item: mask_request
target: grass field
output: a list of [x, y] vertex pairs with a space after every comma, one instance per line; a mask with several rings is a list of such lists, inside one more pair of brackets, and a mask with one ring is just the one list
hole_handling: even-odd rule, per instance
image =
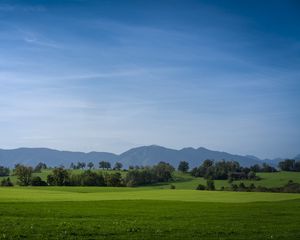
[[22, 187], [17, 187], [13, 188], [0, 188], [0, 202], [30, 202], [53, 201], [89, 201], [112, 200], [161, 200], [184, 201], [207, 202], [231, 202], [235, 203], [265, 201], [278, 201], [300, 199], [300, 194], [276, 193], [243, 192], [211, 191], [181, 190], [160, 189], [138, 188], [118, 188], [96, 187]]
[[85, 202], [63, 202], [23, 203], [0, 203], [0, 210], [1, 214], [0, 223], [1, 239], [207, 239], [211, 240], [218, 239], [286, 239], [291, 240], [300, 238], [299, 227], [300, 218], [299, 213], [300, 201], [262, 203], [245, 203], [241, 204], [217, 203], [180, 202], [172, 201], [130, 201], [109, 201]]
[[108, 188], [86, 187], [67, 187], [27, 188], [16, 187], [14, 188], [0, 188], [0, 239], [211, 239], [298, 239], [300, 235], [299, 229], [300, 215], [300, 194], [263, 193], [216, 192], [189, 190], [175, 190], [140, 188]]
[[[198, 239], [211, 240], [220, 239], [227, 240], [268, 239], [289, 240], [300, 239], [300, 194], [247, 192], [207, 191], [200, 191], [192, 190], [200, 183], [205, 184], [205, 180], [201, 178], [193, 178], [187, 174], [175, 173], [174, 182], [152, 186], [132, 188], [90, 187], [0, 187], [0, 239], [132, 239]], [[262, 180], [253, 182], [257, 185], [272, 186], [284, 185], [290, 179], [296, 182], [300, 182], [299, 173], [261, 173]], [[227, 181], [216, 181], [216, 187], [226, 186]], [[41, 175], [44, 179], [49, 172], [44, 171]], [[174, 184], [176, 189], [170, 190], [170, 184]], [[244, 182], [250, 185], [250, 180]]]

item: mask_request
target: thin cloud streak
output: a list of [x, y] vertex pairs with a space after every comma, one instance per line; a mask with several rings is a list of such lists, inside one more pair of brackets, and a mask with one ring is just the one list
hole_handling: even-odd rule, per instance
[[45, 6], [39, 5], [29, 5], [23, 6], [25, 5], [8, 4], [0, 4], [0, 11], [7, 12], [13, 12], [17, 11], [28, 12], [45, 12], [46, 10]]

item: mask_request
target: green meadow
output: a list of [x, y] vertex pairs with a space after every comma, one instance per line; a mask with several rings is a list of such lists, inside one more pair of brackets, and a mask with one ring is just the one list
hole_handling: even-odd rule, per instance
[[136, 188], [119, 188], [97, 187], [22, 187], [6, 188], [2, 187], [0, 190], [0, 202], [36, 202], [59, 201], [92, 201], [115, 200], [155, 200], [195, 202], [222, 202], [235, 203], [250, 202], [273, 201], [282, 201], [287, 200], [300, 199], [300, 194], [278, 193], [241, 192], [217, 191], [178, 190], [164, 189]]
[[[150, 186], [132, 188], [126, 187], [11, 187], [0, 187], [0, 239], [140, 239], [201, 239], [208, 240], [221, 239], [226, 240], [241, 239], [270, 239], [287, 240], [300, 239], [299, 225], [300, 221], [300, 194], [257, 192], [201, 191], [194, 190], [199, 183], [205, 184], [205, 180], [201, 178], [194, 178], [189, 175], [176, 172], [173, 181], [169, 183]], [[260, 173], [261, 181], [253, 181], [254, 184], [264, 186], [281, 186], [291, 179], [295, 182], [300, 182], [300, 173], [279, 172], [277, 173]], [[217, 188], [228, 185], [228, 181], [215, 181]], [[38, 175], [45, 179], [49, 171], [44, 171]], [[171, 184], [175, 185], [177, 189], [170, 189]], [[247, 185], [252, 181], [243, 181]], [[13, 181], [17, 181], [13, 175]]]
[[296, 194], [270, 193], [223, 192], [217, 191], [176, 190], [135, 188], [60, 187], [46, 187], [42, 188], [24, 187], [15, 187], [13, 188], [0, 188], [0, 239], [210, 239], [299, 239], [300, 235], [299, 229], [300, 215], [300, 195]]

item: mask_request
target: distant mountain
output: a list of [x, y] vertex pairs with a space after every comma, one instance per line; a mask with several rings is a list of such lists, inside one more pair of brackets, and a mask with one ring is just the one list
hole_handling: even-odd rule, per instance
[[184, 148], [180, 150], [169, 149], [161, 146], [152, 145], [150, 146], [146, 146], [130, 149], [130, 150], [119, 155], [119, 159], [125, 166], [134, 165], [152, 165], [162, 161], [168, 162], [174, 166], [178, 165], [180, 161], [184, 160], [189, 162], [190, 166], [193, 167], [200, 165], [203, 161], [207, 159], [222, 160], [233, 160], [238, 161], [241, 165], [246, 166], [252, 165], [256, 163], [263, 163], [258, 158], [254, 159], [250, 157], [243, 156], [230, 154], [225, 152], [214, 151], [206, 149], [201, 147], [197, 149], [191, 148]]
[[[108, 161], [113, 164], [117, 161], [122, 162], [125, 168], [131, 165], [137, 165], [150, 166], [162, 161], [168, 162], [174, 166], [178, 165], [180, 161], [184, 160], [189, 162], [190, 166], [193, 167], [200, 165], [205, 159], [224, 160], [234, 160], [239, 162], [243, 166], [248, 166], [265, 162], [273, 166], [277, 166], [279, 162], [283, 160], [282, 158], [270, 159], [261, 160], [255, 156], [249, 155], [244, 156], [231, 154], [226, 152], [214, 151], [201, 147], [197, 149], [193, 148], [184, 148], [180, 150], [171, 149], [155, 145], [144, 146], [131, 149], [119, 155], [106, 152], [92, 152], [86, 153], [82, 152], [62, 151], [45, 148], [21, 148], [9, 150], [0, 149], [0, 165], [12, 167], [17, 163], [21, 163], [33, 166], [40, 162], [44, 162], [50, 166], [58, 166], [60, 165], [69, 166], [71, 162], [75, 163], [79, 161], [88, 162], [92, 162], [97, 165], [102, 160]], [[293, 158], [300, 161], [300, 154]]]
[[0, 165], [11, 167], [18, 163], [26, 164], [28, 165], [35, 166], [37, 163], [42, 162], [46, 163], [49, 166], [57, 166], [61, 165], [68, 166], [73, 162], [75, 163], [79, 161], [90, 162], [96, 163], [98, 165], [98, 161], [104, 160], [114, 162], [118, 159], [117, 155], [111, 153], [101, 152], [95, 152], [85, 153], [81, 152], [61, 151], [51, 149], [43, 148], [21, 148], [17, 149], [9, 150], [4, 150], [0, 149]]
[[[245, 156], [231, 154], [226, 152], [214, 151], [201, 147], [197, 149], [193, 148], [184, 148], [180, 150], [171, 149], [154, 145], [149, 146], [144, 146], [131, 149], [119, 155], [106, 152], [95, 152], [85, 153], [81, 152], [61, 151], [45, 148], [23, 148], [8, 150], [4, 150], [0, 149], [0, 165], [11, 167], [18, 163], [34, 166], [39, 162], [43, 162], [50, 166], [56, 166], [63, 165], [67, 167], [73, 162], [75, 163], [79, 161], [88, 162], [92, 162], [98, 166], [99, 161], [105, 160], [110, 162], [113, 164], [117, 161], [121, 162], [125, 168], [131, 165], [141, 165], [145, 166], [149, 165], [153, 165], [161, 161], [169, 162], [171, 164], [176, 167], [182, 160], [188, 161], [191, 167], [199, 166], [205, 159], [222, 160], [234, 160], [239, 162], [243, 166], [249, 166], [255, 164], [260, 164], [264, 161], [254, 156], [249, 155]], [[274, 165], [272, 161], [268, 163]]]

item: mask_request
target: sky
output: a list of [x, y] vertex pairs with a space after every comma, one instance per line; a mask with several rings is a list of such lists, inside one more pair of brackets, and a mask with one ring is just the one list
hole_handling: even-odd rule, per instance
[[24, 1], [0, 0], [0, 148], [8, 149], [22, 147], [46, 147], [58, 149], [80, 151], [106, 151], [120, 153], [134, 147], [154, 144], [179, 149], [185, 147], [204, 147], [243, 155], [250, 154], [262, 158], [293, 157], [300, 152], [300, 1], [224, 1], [162, 0], [158, 1], [142, 0], [93, 0], [28, 0]]

